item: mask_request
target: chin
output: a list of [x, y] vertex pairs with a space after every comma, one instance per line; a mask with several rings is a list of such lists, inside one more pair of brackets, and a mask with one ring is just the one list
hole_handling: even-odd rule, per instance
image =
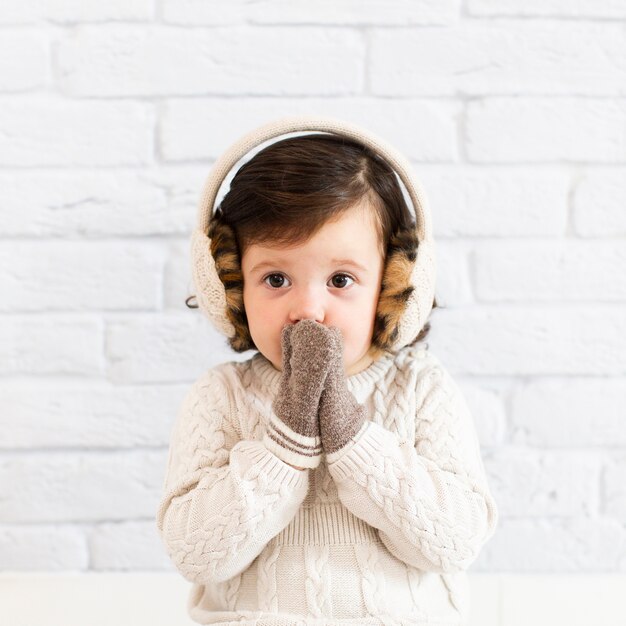
[[358, 373], [369, 367], [374, 360], [369, 356], [368, 351], [357, 360], [351, 364], [346, 373], [346, 376], [350, 376], [356, 373]]

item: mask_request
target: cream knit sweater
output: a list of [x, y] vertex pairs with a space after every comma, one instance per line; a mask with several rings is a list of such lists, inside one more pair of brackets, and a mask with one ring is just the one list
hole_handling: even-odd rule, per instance
[[209, 370], [196, 381], [186, 395], [173, 426], [162, 497], [157, 514], [157, 526], [169, 557], [183, 577], [193, 583], [187, 606], [191, 619], [202, 624], [238, 624], [262, 626], [383, 624], [414, 625], [466, 625], [469, 608], [467, 570], [497, 527], [498, 512], [488, 487], [473, 419], [460, 389], [439, 360], [420, 346], [410, 346], [376, 361], [366, 369], [347, 378], [348, 389], [368, 408], [368, 422], [360, 437], [331, 462], [325, 458], [316, 470], [295, 470], [267, 450], [261, 443], [281, 374], [260, 352], [244, 362], [228, 361]]

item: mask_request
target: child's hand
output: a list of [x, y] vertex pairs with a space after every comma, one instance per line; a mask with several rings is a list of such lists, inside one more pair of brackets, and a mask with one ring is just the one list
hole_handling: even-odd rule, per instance
[[284, 327], [281, 334], [282, 358], [283, 369], [277, 395], [272, 405], [275, 413], [271, 418], [264, 439], [266, 447], [285, 462], [301, 469], [318, 467], [322, 453], [320, 427], [318, 413], [320, 398], [331, 361], [330, 357], [334, 347], [332, 333], [323, 325], [311, 320], [303, 320], [297, 324]]
[[324, 451], [327, 455], [339, 450], [349, 443], [358, 433], [364, 424], [366, 417], [366, 408], [357, 402], [353, 394], [348, 390], [344, 373], [343, 358], [343, 339], [339, 328], [331, 327], [334, 346], [331, 355], [331, 367], [326, 380], [325, 387], [320, 399], [319, 415], [321, 438]]
[[322, 324], [310, 319], [305, 319], [287, 328], [292, 328], [290, 336], [291, 350], [291, 368], [294, 375], [302, 378], [305, 385], [317, 389], [318, 385], [322, 387], [330, 366], [330, 359], [335, 349], [335, 341], [333, 331]]

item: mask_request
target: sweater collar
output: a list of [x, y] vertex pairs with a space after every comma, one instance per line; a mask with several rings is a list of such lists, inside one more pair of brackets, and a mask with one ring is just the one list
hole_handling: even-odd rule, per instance
[[[346, 377], [347, 387], [352, 392], [371, 387], [385, 375], [394, 360], [394, 354], [387, 352], [382, 356], [375, 360], [366, 368], [350, 376]], [[282, 375], [282, 371], [275, 368], [271, 361], [266, 358], [261, 352], [257, 352], [252, 358], [252, 362], [253, 368], [257, 370], [259, 376], [266, 380], [271, 387], [277, 386]]]

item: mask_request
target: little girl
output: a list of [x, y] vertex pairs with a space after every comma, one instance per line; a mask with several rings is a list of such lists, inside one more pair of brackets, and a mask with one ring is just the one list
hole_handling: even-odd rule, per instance
[[[499, 513], [488, 486], [473, 419], [461, 391], [441, 362], [421, 343], [430, 328], [425, 320], [434, 306], [434, 256], [427, 202], [402, 155], [366, 130], [332, 118], [299, 116], [279, 119], [246, 135], [216, 162], [206, 184], [192, 241], [193, 272], [199, 306], [237, 352], [257, 350], [249, 360], [224, 362], [206, 371], [187, 392], [173, 427], [157, 527], [168, 554], [178, 570], [193, 585], [187, 606], [191, 618], [200, 624], [301, 625], [464, 625], [469, 615], [469, 586], [466, 572], [496, 528]], [[282, 139], [260, 150], [238, 170], [218, 208], [212, 211], [218, 188], [233, 163], [263, 140], [290, 132], [323, 131]], [[396, 175], [403, 180], [415, 208], [409, 209]]]

